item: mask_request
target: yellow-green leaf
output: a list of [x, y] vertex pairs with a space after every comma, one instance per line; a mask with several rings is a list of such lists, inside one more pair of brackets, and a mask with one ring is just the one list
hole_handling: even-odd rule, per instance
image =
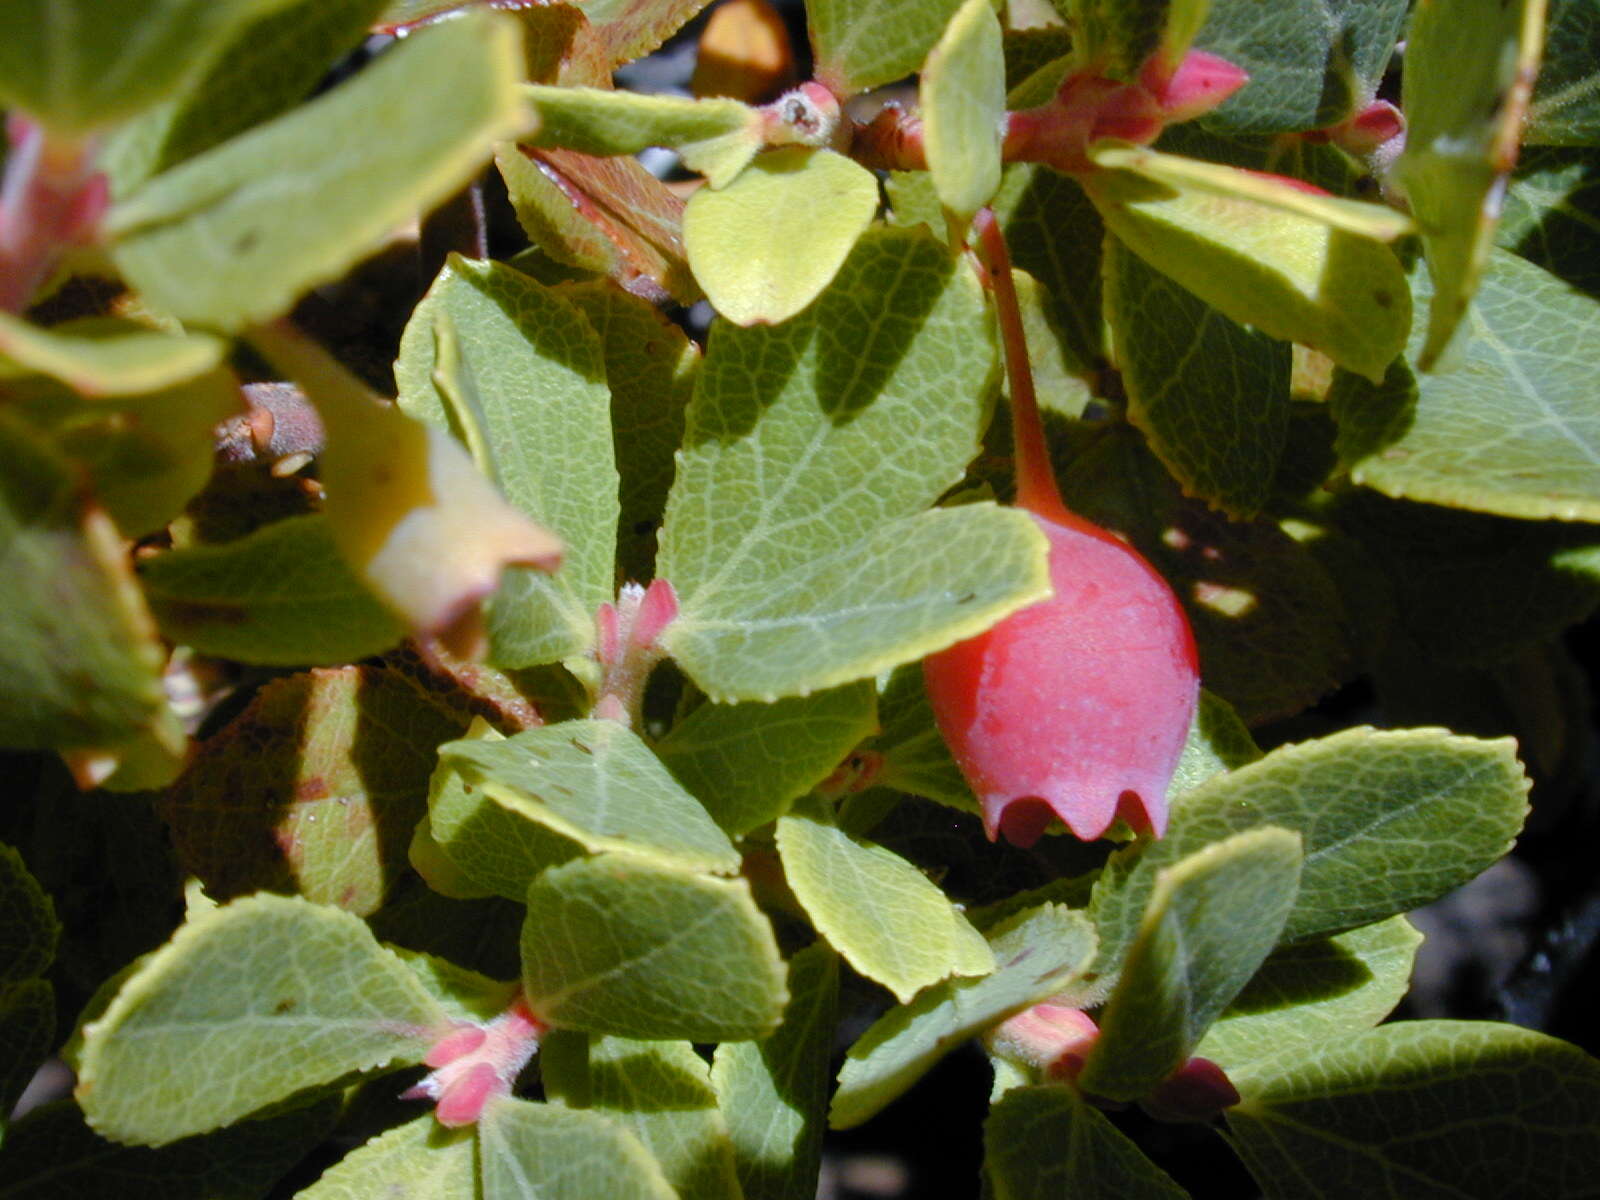
[[524, 990], [533, 1012], [555, 1027], [649, 1039], [668, 1038], [715, 1042], [765, 1037], [777, 1025], [787, 998], [783, 967], [769, 922], [756, 906], [745, 880], [714, 879], [623, 852], [578, 859], [546, 870], [530, 885], [521, 942]]
[[719, 314], [739, 325], [781, 323], [807, 307], [830, 282], [875, 214], [878, 200], [877, 181], [869, 171], [834, 151], [786, 146], [759, 156], [728, 187], [696, 191], [684, 211], [683, 234], [686, 254], [695, 278]]
[[705, 174], [712, 188], [722, 188], [739, 174], [762, 145], [761, 116], [756, 110], [735, 100], [718, 98], [699, 100], [667, 95], [633, 93], [607, 89], [532, 85], [522, 91], [540, 122], [532, 134], [523, 136], [522, 143], [537, 147], [559, 147], [599, 156], [632, 154], [651, 146], [677, 147], [688, 168]]
[[93, 1128], [114, 1140], [155, 1146], [223, 1126], [311, 1086], [334, 1081], [351, 1072], [419, 1060], [448, 1026], [444, 1011], [398, 959], [378, 945], [364, 923], [347, 912], [263, 893], [190, 918], [167, 945], [147, 956], [125, 980], [105, 1013], [85, 1028], [76, 1096]]
[[700, 804], [674, 781], [638, 736], [618, 722], [601, 720], [562, 722], [505, 738], [465, 738], [442, 746], [430, 807], [431, 834], [467, 876], [509, 898], [522, 899], [531, 881], [545, 868], [588, 852], [624, 851], [687, 870], [732, 874], [739, 870], [740, 855]]
[[1431, 0], [1415, 7], [1407, 36], [1402, 98], [1407, 124], [1405, 151], [1392, 168], [1419, 226], [1434, 286], [1425, 341], [1416, 361], [1423, 370], [1430, 369], [1451, 340], [1477, 287], [1491, 244], [1508, 172], [1516, 161], [1517, 144], [1530, 99], [1543, 33], [1546, 0]]
[[927, 166], [942, 203], [962, 227], [994, 196], [1001, 183], [1001, 147], [1006, 111], [1005, 70], [1000, 23], [989, 0], [965, 0], [929, 56], [920, 75], [919, 97]]
[[1157, 182], [1123, 168], [1098, 170], [1082, 180], [1111, 232], [1137, 254], [1226, 316], [1278, 338], [1308, 345], [1357, 373], [1377, 380], [1404, 345], [1410, 322], [1410, 294], [1399, 261], [1385, 245], [1240, 191], [1232, 195], [1187, 181]]
[[1118, 983], [1100, 1015], [1100, 1033], [1077, 1081], [1085, 1092], [1123, 1101], [1139, 1098], [1186, 1062], [1211, 1024], [1255, 972], [1275, 944], [1294, 903], [1302, 859], [1299, 835], [1280, 828], [1262, 827], [1226, 837], [1160, 871]]
[[174, 385], [203, 374], [219, 364], [226, 347], [221, 340], [203, 333], [167, 333], [122, 320], [94, 319], [68, 322], [45, 329], [6, 313], [0, 315], [0, 382], [30, 370], [56, 378], [87, 397], [128, 396]]
[[443, 23], [408, 39], [352, 80], [277, 120], [264, 124], [153, 179], [115, 207], [105, 223], [114, 259], [129, 280], [154, 303], [184, 321], [229, 332], [280, 315], [308, 288], [338, 276], [365, 256], [395, 228], [449, 195], [489, 158], [493, 141], [514, 134], [525, 120], [515, 85], [521, 66], [516, 28], [501, 17], [481, 15]]
[[819, 932], [860, 973], [886, 986], [903, 1004], [926, 986], [948, 977], [985, 975], [994, 969], [995, 959], [986, 942], [934, 883], [903, 858], [884, 847], [851, 836], [838, 827], [827, 805], [812, 801], [778, 819], [777, 842], [786, 881]]
[[508, 572], [487, 607], [492, 662], [505, 668], [541, 665], [586, 652], [593, 641], [596, 608], [614, 597], [618, 475], [612, 454], [611, 401], [599, 339], [588, 321], [562, 294], [503, 264], [452, 256], [407, 323], [395, 369], [400, 407], [413, 416], [454, 434], [471, 452], [479, 468], [523, 514], [558, 535], [566, 547], [560, 571], [552, 574], [517, 567]]

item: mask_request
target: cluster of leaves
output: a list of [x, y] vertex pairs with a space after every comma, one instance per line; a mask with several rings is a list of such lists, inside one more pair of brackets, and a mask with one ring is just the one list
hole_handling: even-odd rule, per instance
[[[1600, 1066], [1571, 1045], [1509, 1025], [1384, 1020], [1404, 993], [1419, 938], [1402, 914], [1468, 881], [1507, 851], [1526, 816], [1527, 776], [1505, 732], [1546, 731], [1523, 750], [1546, 780], [1570, 771], [1582, 707], [1551, 643], [1600, 599], [1600, 476], [1589, 380], [1600, 339], [1592, 195], [1600, 121], [1590, 1], [1392, 0], [1055, 1], [807, 0], [815, 81], [776, 100], [629, 95], [610, 77], [693, 19], [705, 0], [496, 6], [425, 0], [26, 0], [0, 8], [0, 102], [13, 116], [0, 265], [50, 269], [28, 312], [0, 312], [0, 745], [32, 753], [0, 847], [0, 1118], [62, 1041], [78, 1090], [0, 1129], [0, 1195], [353, 1196], [797, 1198], [814, 1194], [823, 1130], [867, 1121], [953, 1048], [1044, 1002], [1095, 1011], [1100, 1034], [1069, 1085], [994, 1040], [985, 1178], [995, 1197], [1183, 1195], [1104, 1110], [1149, 1098], [1196, 1054], [1219, 1064], [1238, 1091], [1224, 1134], [1268, 1195], [1587, 1193]], [[972, 797], [937, 733], [916, 664], [1048, 593], [1044, 539], [1010, 494], [995, 319], [961, 242], [981, 206], [1005, 229], [1067, 503], [1136, 544], [1189, 608], [1207, 688], [1173, 784], [1167, 837], [1085, 847], [1055, 836], [1028, 852], [983, 843]], [[417, 213], [456, 209], [491, 157], [528, 242], [513, 258], [452, 254], [405, 322], [388, 406], [283, 316], [306, 292], [342, 277]], [[497, 1084], [465, 1128], [393, 1101], [445, 1040], [523, 1004], [543, 1031], [536, 1066]], [[1262, 754], [1249, 731], [1364, 673], [1416, 730], [1352, 729]], [[1246, 69], [1250, 81], [1196, 121], [1178, 120], [1160, 88], [1195, 48]], [[17, 196], [93, 197], [82, 162], [110, 189], [90, 246], [70, 247]], [[1403, 34], [1405, 142], [1351, 150]], [[1156, 112], [1148, 139], [1100, 136], [1074, 102], [1089, 91]], [[330, 65], [374, 26], [408, 35], [350, 78], [308, 100]], [[843, 103], [916, 73], [919, 109], [857, 124]], [[704, 182], [686, 203], [631, 156], [665, 144]], [[618, 582], [666, 581], [677, 606], [657, 635], [635, 637], [650, 599]], [[662, 313], [705, 298], [720, 314], [702, 350]], [[333, 1138], [352, 1149], [313, 1181], [290, 1172]], [[836, 1031], [876, 1010], [829, 1083]], [[240, 393], [240, 376], [302, 388]]]

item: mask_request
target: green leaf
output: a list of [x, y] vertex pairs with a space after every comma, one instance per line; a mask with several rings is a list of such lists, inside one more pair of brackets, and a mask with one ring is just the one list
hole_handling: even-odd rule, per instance
[[708, 0], [586, 0], [583, 11], [608, 53], [609, 65], [620, 64], [645, 55], [655, 50], [702, 9]]
[[1436, 0], [1416, 8], [1407, 35], [1402, 100], [1408, 126], [1404, 152], [1394, 164], [1392, 177], [1403, 190], [1421, 232], [1433, 286], [1426, 339], [1415, 359], [1422, 370], [1431, 369], [1463, 319], [1485, 265], [1507, 173], [1515, 163], [1517, 140], [1526, 111], [1543, 35], [1544, 0]]
[[637, 161], [629, 157], [597, 158], [563, 150], [532, 151], [502, 144], [495, 156], [519, 220], [533, 244], [558, 263], [610, 276], [619, 283], [656, 301], [674, 300], [687, 306], [702, 298], [684, 256], [681, 225], [684, 204]]
[[255, 346], [304, 386], [327, 430], [327, 445], [318, 462], [326, 494], [323, 509], [337, 547], [377, 596], [421, 634], [457, 635], [470, 646], [479, 600], [495, 587], [507, 563], [554, 568], [561, 550], [561, 542], [507, 502], [473, 463], [466, 450], [443, 430], [429, 426], [382, 402], [316, 344], [284, 323], [253, 331]]
[[257, 889], [291, 890], [314, 902], [334, 905], [364, 916], [376, 910], [406, 867], [411, 831], [423, 814], [434, 747], [461, 733], [468, 719], [397, 672], [362, 665], [279, 678], [262, 689], [244, 712], [203, 745], [186, 773], [164, 796], [160, 806], [186, 868], [201, 878], [211, 896], [223, 900]]
[[85, 1028], [76, 1096], [93, 1128], [115, 1140], [156, 1146], [217, 1128], [309, 1087], [332, 1082], [351, 1072], [421, 1060], [446, 1021], [446, 1014], [396, 958], [378, 945], [362, 921], [346, 912], [262, 893], [189, 919], [166, 946], [148, 956], [125, 981], [104, 1015]]
[[1525, 816], [1527, 784], [1510, 739], [1483, 741], [1428, 729], [1385, 732], [1356, 727], [1319, 740], [1282, 747], [1258, 761], [1210, 781], [1176, 799], [1167, 836], [1140, 853], [1137, 847], [1113, 856], [1097, 885], [1093, 909], [1103, 951], [1095, 972], [1114, 970], [1134, 937], [1158, 872], [1174, 862], [1234, 833], [1272, 825], [1301, 833], [1305, 861], [1298, 896], [1282, 933], [1285, 943], [1362, 925], [1423, 905], [1474, 877], [1507, 851]]
[[1069, 455], [1057, 460], [1058, 478], [1070, 509], [1125, 536], [1170, 583], [1185, 608], [1198, 644], [1202, 675], [1207, 687], [1233, 706], [1248, 725], [1299, 712], [1344, 679], [1353, 655], [1353, 630], [1332, 576], [1305, 546], [1298, 544], [1273, 521], [1234, 522], [1180, 496], [1178, 485], [1126, 424], [1080, 430], [1080, 437], [1062, 445]]
[[61, 931], [51, 899], [28, 870], [19, 853], [10, 846], [0, 843], [0, 989], [42, 975], [53, 960]]
[[234, 27], [227, 45], [203, 73], [190, 80], [179, 93], [116, 129], [98, 160], [110, 179], [114, 196], [122, 198], [153, 176], [281, 112], [305, 97], [321, 81], [336, 58], [358, 44], [384, 4], [381, 0], [279, 0], [249, 22]]
[[[1410, 294], [1399, 262], [1386, 246], [1327, 222], [1335, 206], [1355, 203], [1296, 192], [1304, 201], [1317, 201], [1318, 216], [1283, 206], [1292, 188], [1260, 181], [1227, 194], [1212, 185], [1168, 173], [1161, 183], [1122, 166], [1097, 170], [1081, 180], [1110, 231], [1139, 256], [1233, 320], [1274, 337], [1305, 344], [1361, 375], [1377, 379], [1403, 347], [1410, 322]], [[1154, 151], [1119, 152], [1151, 163]]]
[[114, 122], [151, 105], [180, 88], [188, 78], [211, 60], [241, 23], [281, 6], [286, 0], [12, 0], [0, 21], [0, 106], [22, 110], [64, 135], [80, 134]]
[[[1506, 193], [1495, 235], [1496, 245], [1520, 255], [1590, 295], [1600, 295], [1600, 157], [1592, 147], [1578, 149], [1525, 147]], [[1491, 277], [1496, 267], [1493, 256], [1487, 266]]]
[[469, 877], [509, 898], [521, 898], [539, 871], [586, 853], [622, 851], [642, 856], [664, 867], [729, 874], [739, 871], [740, 855], [700, 804], [676, 783], [639, 737], [614, 720], [568, 721], [522, 732], [507, 739], [465, 739], [443, 745], [429, 811], [434, 838]]
[[98, 1136], [86, 1125], [75, 1104], [64, 1101], [39, 1108], [12, 1127], [0, 1152], [0, 1197], [4, 1200], [75, 1200], [86, 1197], [117, 1197], [121, 1200], [260, 1200], [303, 1158], [330, 1135], [338, 1112], [336, 1102], [313, 1104], [158, 1148], [117, 1145]]
[[892, 1009], [870, 1027], [848, 1051], [830, 1111], [830, 1122], [837, 1130], [863, 1123], [912, 1086], [943, 1055], [990, 1026], [1063, 990], [1088, 967], [1095, 949], [1094, 931], [1082, 914], [1058, 905], [1045, 905], [1013, 917], [994, 929], [989, 939], [998, 965], [993, 973], [982, 978], [949, 980], [927, 990], [908, 1004]]
[[867, 681], [800, 697], [791, 697], [771, 704], [701, 705], [656, 744], [656, 753], [678, 781], [703, 803], [719, 825], [732, 836], [742, 836], [782, 815], [793, 801], [824, 780], [858, 744], [875, 732], [877, 719], [874, 691]]
[[588, 220], [560, 183], [541, 168], [542, 158], [507, 142], [496, 148], [495, 159], [520, 225], [534, 246], [559, 264], [581, 271], [616, 277], [622, 275], [624, 259], [621, 249], [608, 230]]
[[[1055, 356], [1085, 371], [1102, 360], [1104, 335], [1100, 285], [1102, 225], [1098, 212], [1081, 187], [1072, 178], [1037, 164], [1015, 163], [1004, 166], [1000, 187], [990, 204], [1006, 236], [1015, 269], [1023, 271], [1043, 286], [1042, 301], [1052, 338], [1056, 340]], [[886, 183], [894, 223], [907, 226], [923, 222], [936, 237], [945, 238], [948, 232], [933, 183], [927, 172], [891, 172]], [[1029, 325], [1030, 357], [1039, 376], [1041, 357], [1050, 358]], [[1059, 398], [1051, 393], [1047, 374], [1038, 378], [1041, 404], [1060, 408]], [[1073, 237], [1057, 236], [1061, 229], [1074, 229]]]
[[978, 803], [937, 728], [919, 663], [896, 668], [883, 686], [878, 706], [882, 731], [870, 747], [883, 757], [874, 782], [904, 793], [923, 796], [976, 815], [980, 812]]
[[877, 181], [871, 172], [832, 150], [793, 146], [772, 150], [758, 157], [725, 188], [697, 190], [683, 211], [684, 248], [695, 278], [719, 314], [738, 325], [781, 323], [805, 309], [834, 277], [874, 215], [878, 201]]
[[919, 70], [925, 57], [939, 39], [962, 0], [806, 0], [807, 22], [816, 63], [816, 78], [842, 98], [894, 81]]
[[153, 179], [113, 209], [105, 225], [117, 266], [152, 302], [184, 321], [232, 332], [283, 313], [306, 289], [343, 274], [397, 226], [451, 194], [486, 161], [492, 140], [514, 134], [523, 119], [514, 85], [519, 71], [516, 30], [500, 18], [483, 16], [447, 22], [407, 40], [352, 80], [290, 114], [244, 134]]
[[324, 515], [313, 514], [277, 521], [239, 539], [218, 545], [199, 545], [137, 560], [136, 569], [162, 635], [206, 654], [263, 665], [332, 665], [370, 656], [400, 641], [406, 629], [350, 569], [335, 544]]
[[[39, 1068], [56, 1046], [56, 1007], [52, 985], [44, 979], [31, 978], [15, 984], [0, 983], [0, 1111], [10, 1113]], [[6, 1120], [0, 1117], [0, 1145], [6, 1139]], [[4, 1165], [4, 1154], [0, 1151], [0, 1165]], [[0, 1197], [6, 1193], [0, 1185]]]
[[1439, 664], [1498, 664], [1549, 640], [1588, 616], [1600, 601], [1600, 530], [1587, 524], [1517, 520], [1428, 505], [1392, 501], [1371, 493], [1356, 493], [1334, 510], [1340, 528], [1355, 536], [1374, 565], [1386, 576], [1386, 592], [1399, 630], [1426, 656]]
[[327, 1171], [313, 1185], [297, 1193], [297, 1200], [478, 1200], [474, 1134], [468, 1129], [445, 1130], [428, 1112], [357, 1147]]
[[839, 977], [837, 956], [823, 943], [815, 943], [795, 955], [789, 963], [788, 986], [790, 998], [778, 1030], [759, 1042], [722, 1043], [714, 1052], [711, 1074], [733, 1143], [737, 1175], [745, 1200], [784, 1200], [813, 1194], [819, 1173], [829, 1081], [829, 1061], [837, 1018]]
[[1548, 0], [1548, 15], [1538, 79], [1521, 137], [1525, 145], [1591, 146], [1600, 143], [1600, 49], [1600, 21], [1590, 0]]
[[450, 431], [469, 448], [478, 466], [522, 513], [559, 535], [567, 547], [560, 570], [552, 575], [520, 567], [509, 572], [489, 606], [490, 655], [498, 666], [519, 667], [549, 663], [584, 653], [593, 642], [595, 608], [613, 598], [618, 504], [606, 371], [598, 339], [584, 315], [555, 292], [508, 266], [452, 256], [407, 324], [395, 370], [401, 408], [416, 418]]
[[390, 947], [452, 1020], [460, 1022], [485, 1023], [502, 1014], [518, 995], [518, 985], [514, 982], [502, 982], [443, 958], [419, 951]]
[[[1448, 369], [1417, 377], [1402, 363], [1395, 364], [1378, 387], [1344, 374], [1336, 377], [1328, 402], [1339, 423], [1338, 452], [1356, 481], [1396, 497], [1523, 518], [1600, 520], [1600, 488], [1593, 465], [1600, 452], [1600, 418], [1594, 411], [1588, 355], [1600, 330], [1600, 302], [1574, 291], [1538, 267], [1504, 251], [1490, 254], [1479, 291]], [[1419, 278], [1419, 296], [1428, 294]]]
[[595, 1111], [635, 1135], [649, 1152], [680, 1200], [743, 1200], [735, 1172], [732, 1142], [709, 1077], [708, 1065], [687, 1041], [643, 1041], [605, 1036], [590, 1038], [583, 1078], [567, 1078], [554, 1056], [543, 1060], [541, 1077], [548, 1097], [567, 1106]]
[[1374, 97], [1406, 18], [1407, 0], [1277, 0], [1269, 5], [1247, 0], [1213, 0], [1208, 18], [1194, 44], [1247, 70], [1250, 78], [1246, 86], [1201, 120], [1207, 127], [1241, 133], [1273, 133], [1321, 128], [1345, 119]]
[[1168, 789], [1169, 798], [1190, 790], [1218, 775], [1259, 760], [1262, 754], [1238, 715], [1225, 701], [1202, 687], [1186, 743]]
[[655, 306], [607, 280], [559, 286], [556, 293], [580, 310], [599, 334], [611, 396], [611, 427], [620, 482], [618, 530], [620, 578], [644, 582], [652, 576], [656, 538], [673, 478], [675, 453], [682, 442], [684, 415], [701, 362], [699, 347]]
[[676, 1038], [712, 1042], [763, 1037], [776, 1026], [786, 999], [782, 963], [768, 922], [754, 904], [745, 881], [712, 879], [650, 862], [629, 854], [605, 854], [549, 868], [530, 885], [522, 937], [523, 985], [530, 1007], [551, 1026], [641, 1038]]
[[948, 977], [985, 975], [995, 968], [995, 959], [987, 944], [933, 882], [907, 861], [886, 848], [851, 836], [837, 826], [828, 806], [813, 801], [778, 819], [777, 842], [786, 880], [815, 927], [859, 973], [884, 985], [904, 1004], [926, 986]]
[[1339, 231], [1388, 243], [1417, 229], [1405, 214], [1386, 206], [1325, 193], [1296, 179], [1262, 173], [1252, 169], [1239, 170], [1227, 163], [1210, 162], [1112, 142], [1089, 149], [1090, 160], [1102, 168], [1127, 170], [1153, 183], [1209, 195], [1222, 199], [1247, 201], [1279, 214], [1308, 218]]
[[0, 383], [25, 371], [38, 372], [60, 380], [86, 397], [129, 396], [175, 385], [204, 374], [218, 365], [226, 347], [222, 341], [204, 333], [169, 333], [122, 320], [104, 319], [71, 321], [47, 329], [6, 313], [0, 313], [0, 374]]
[[984, 1127], [985, 1169], [995, 1200], [1057, 1200], [1062, 1197], [1105, 1197], [1113, 1179], [1117, 1200], [1182, 1200], [1190, 1195], [1148, 1159], [1104, 1114], [1089, 1105], [1070, 1087], [1053, 1085], [1015, 1088], [1007, 1092], [991, 1110]]
[[1005, 66], [1000, 23], [989, 0], [965, 0], [929, 55], [920, 75], [919, 104], [923, 125], [923, 143], [929, 172], [942, 203], [962, 228], [995, 194], [1001, 183], [1001, 146], [1006, 114]]
[[1381, 1022], [1405, 996], [1422, 936], [1404, 917], [1399, 917], [1275, 951], [1207, 1032], [1195, 1052], [1220, 1064], [1230, 1075], [1274, 1059], [1279, 1053], [1301, 1047], [1332, 1046]]
[[1128, 416], [1187, 493], [1241, 519], [1255, 516], [1271, 497], [1275, 473], [1289, 437], [1291, 345], [1238, 324], [1200, 300], [1112, 239], [1107, 239], [1105, 264], [1106, 308], [1128, 397]]
[[1187, 1061], [1212, 1023], [1256, 971], [1276, 943], [1294, 903], [1301, 867], [1300, 835], [1267, 825], [1236, 834], [1176, 861], [1158, 873], [1120, 979], [1099, 1018], [1101, 1031], [1076, 1083], [1087, 1093], [1125, 1101], [1143, 1096]]
[[718, 98], [700, 100], [660, 94], [642, 94], [596, 88], [531, 85], [522, 91], [540, 122], [531, 135], [523, 135], [521, 142], [539, 148], [559, 147], [598, 156], [634, 154], [650, 146], [677, 147], [687, 168], [705, 174], [711, 187], [722, 188], [738, 176], [763, 143], [762, 117], [756, 110], [734, 99]]
[[600, 1114], [545, 1104], [536, 1104], [514, 1099], [493, 1100], [478, 1125], [478, 1152], [483, 1200], [595, 1200], [676, 1200], [677, 1195], [650, 1154], [633, 1134]]
[[[1041, 570], [1036, 526], [1025, 513], [984, 503], [937, 510], [894, 521], [864, 533], [861, 541], [798, 565], [776, 578], [760, 572], [771, 563], [749, 564], [752, 574], [735, 582], [715, 578], [693, 596], [663, 638], [682, 667], [715, 699], [771, 699], [841, 684], [916, 659], [988, 628], [995, 620], [1042, 597], [1047, 586]], [[748, 531], [759, 537], [780, 537], [786, 525], [778, 520]], [[746, 556], [754, 559], [762, 550], [750, 547]]]
[[1226, 1114], [1233, 1143], [1270, 1199], [1386, 1194], [1425, 1197], [1532, 1195], [1575, 1198], [1593, 1195], [1592, 1167], [1600, 1148], [1594, 1114], [1600, 1104], [1600, 1064], [1572, 1045], [1531, 1031], [1496, 1023], [1421, 1021], [1399, 1023], [1282, 1056], [1234, 1080], [1244, 1099]]
[[1027, 515], [982, 504], [925, 512], [926, 506], [961, 479], [985, 423], [995, 358], [976, 279], [925, 233], [887, 229], [865, 235], [833, 284], [807, 313], [778, 327], [745, 329], [718, 325], [697, 387], [663, 534], [658, 573], [674, 582], [681, 612], [662, 639], [687, 673], [714, 698], [770, 700], [863, 678], [971, 635], [1045, 593], [1043, 542]]
[[9, 413], [0, 413], [0, 658], [0, 743], [16, 748], [111, 747], [153, 727], [166, 706], [159, 673], [165, 657], [132, 576], [121, 541], [105, 514], [87, 503], [70, 467], [41, 438]]
[[27, 398], [16, 407], [54, 435], [59, 448], [89, 473], [95, 496], [126, 537], [136, 538], [160, 531], [205, 486], [213, 471], [217, 425], [240, 411], [240, 391], [232, 372], [215, 368], [199, 376], [149, 392], [121, 397], [82, 399], [64, 389], [45, 387], [43, 395]]
[[1209, 0], [1138, 0], [1134, 4], [1116, 0], [1053, 0], [1075, 35], [1073, 61], [1084, 69], [1101, 73], [1115, 79], [1134, 80], [1147, 60], [1156, 55], [1164, 63], [1175, 65], [1183, 56], [1206, 17]]

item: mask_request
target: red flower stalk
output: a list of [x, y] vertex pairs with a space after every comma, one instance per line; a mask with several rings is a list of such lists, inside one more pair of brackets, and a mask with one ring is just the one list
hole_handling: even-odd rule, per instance
[[1048, 539], [1053, 596], [1013, 614], [980, 635], [926, 658], [925, 683], [940, 731], [982, 806], [987, 833], [1029, 847], [1057, 817], [1085, 841], [1101, 836], [1119, 817], [1137, 831], [1162, 835], [1167, 821], [1166, 791], [1185, 741], [1198, 694], [1198, 666], [1193, 637], [1183, 610], [1163, 578], [1129, 544], [1065, 508], [1051, 472], [1004, 241], [991, 211], [984, 210], [976, 220], [980, 251], [997, 304], [1011, 385], [1020, 507], [1028, 510]]

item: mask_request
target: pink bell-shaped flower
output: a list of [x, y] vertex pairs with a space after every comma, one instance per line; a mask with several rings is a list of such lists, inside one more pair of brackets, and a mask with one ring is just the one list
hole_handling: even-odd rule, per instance
[[924, 664], [927, 689], [944, 739], [983, 807], [986, 832], [1025, 847], [1035, 842], [1054, 816], [1084, 840], [1100, 837], [1119, 816], [1136, 830], [1163, 834], [1167, 823], [1166, 790], [1183, 748], [1198, 693], [1197, 655], [1187, 619], [1168, 585], [1136, 551], [1106, 531], [1063, 511], [1055, 519], [1033, 514], [1048, 539], [1052, 596], [1002, 620], [985, 633], [929, 657]]
[[1033, 844], [1055, 816], [1086, 841], [1100, 836], [1120, 817], [1137, 831], [1162, 835], [1167, 821], [1166, 791], [1187, 737], [1199, 689], [1196, 649], [1186, 615], [1167, 583], [1129, 544], [1065, 509], [1051, 473], [1002, 235], [987, 209], [976, 221], [979, 247], [998, 306], [1010, 378], [1016, 440], [1019, 506], [1028, 510], [1048, 539], [1052, 596], [1010, 615], [984, 633], [928, 657], [923, 664], [926, 686], [940, 731], [983, 809], [986, 830], [1024, 847]]

